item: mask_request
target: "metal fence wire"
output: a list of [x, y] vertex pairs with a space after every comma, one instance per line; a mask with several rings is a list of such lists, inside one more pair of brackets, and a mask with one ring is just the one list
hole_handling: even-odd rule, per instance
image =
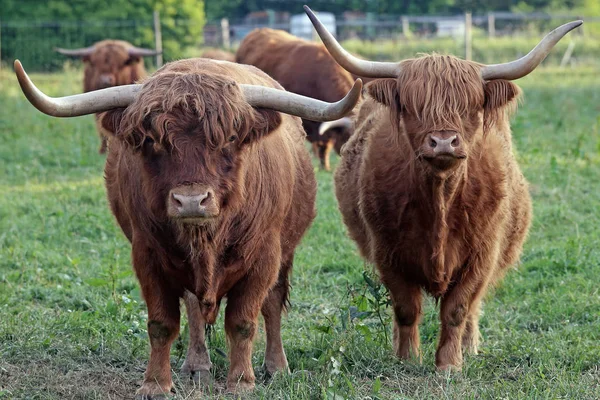
[[[597, 65], [600, 61], [600, 17], [587, 17], [563, 15], [494, 13], [472, 16], [472, 41], [466, 40], [464, 33], [444, 33], [445, 26], [464, 30], [465, 15], [441, 16], [399, 16], [345, 13], [335, 20], [337, 37], [350, 46], [349, 50], [357, 52], [366, 57], [382, 60], [396, 60], [414, 56], [418, 53], [435, 51], [449, 53], [464, 57], [472, 51], [473, 59], [483, 62], [500, 62], [523, 55], [527, 48], [544, 34], [561, 24], [576, 19], [583, 19], [585, 23], [560, 43], [547, 62], [557, 64], [565, 62], [564, 55], [569, 47], [569, 60]], [[44, 22], [26, 21], [0, 21], [0, 62], [8, 64], [18, 57], [31, 71], [53, 71], [62, 68], [67, 58], [55, 51], [55, 47], [70, 48], [86, 47], [103, 39], [124, 39], [139, 47], [156, 48], [156, 27], [151, 19], [145, 20], [78, 21], [48, 21]], [[203, 38], [205, 46], [230, 48], [234, 49], [248, 32], [255, 28], [268, 27], [290, 31], [290, 22], [281, 20], [250, 23], [246, 20], [230, 21], [225, 20], [205, 24]], [[185, 56], [200, 55], [200, 49], [189, 49], [184, 52]], [[168, 32], [162, 32], [163, 39], [178, 39], [168, 37]], [[190, 21], [180, 20], [176, 24], [186, 24]], [[165, 54], [165, 61], [169, 61], [170, 54]]]
[[60, 21], [38, 22], [20, 22], [0, 21], [0, 55], [2, 62], [9, 63], [18, 57], [31, 71], [50, 71], [62, 68], [66, 60], [65, 56], [54, 51], [56, 47], [69, 49], [87, 47], [98, 41], [106, 39], [119, 39], [128, 41], [137, 46], [154, 48], [153, 20], [116, 20], [114, 21]]

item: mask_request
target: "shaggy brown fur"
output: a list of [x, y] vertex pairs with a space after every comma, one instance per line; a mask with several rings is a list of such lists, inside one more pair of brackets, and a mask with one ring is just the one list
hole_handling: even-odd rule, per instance
[[206, 58], [225, 61], [235, 62], [235, 54], [229, 52], [229, 51], [213, 48], [206, 48], [202, 53], [200, 57], [202, 58]]
[[[270, 110], [253, 108], [244, 99], [239, 83], [281, 88], [276, 82], [254, 67], [203, 59], [193, 59], [168, 64], [146, 80], [136, 100], [128, 108], [110, 111], [103, 116], [103, 126], [112, 134], [105, 172], [109, 202], [116, 219], [132, 245], [133, 265], [148, 307], [148, 330], [152, 349], [143, 385], [138, 391], [138, 395], [151, 395], [170, 391], [172, 387], [169, 359], [170, 346], [179, 331], [179, 298], [184, 296], [190, 322], [190, 347], [183, 368], [184, 373], [206, 377], [211, 364], [204, 341], [204, 324], [215, 322], [222, 297], [227, 296], [225, 328], [230, 348], [230, 369], [227, 382], [229, 390], [252, 388], [255, 380], [251, 362], [252, 342], [257, 329], [258, 315], [262, 308], [267, 336], [265, 367], [269, 373], [288, 368], [280, 334], [281, 313], [288, 294], [288, 274], [292, 267], [294, 250], [315, 215], [316, 184], [309, 156], [303, 144], [304, 136], [300, 119]], [[210, 187], [217, 216], [205, 221], [188, 221], [174, 218], [168, 213], [173, 190], [191, 190], [197, 186]]]
[[[368, 90], [372, 98], [364, 101], [357, 113], [356, 130], [342, 151], [342, 159], [335, 176], [336, 193], [345, 223], [364, 257], [377, 266], [383, 282], [390, 290], [395, 314], [394, 346], [397, 356], [404, 358], [419, 354], [419, 324], [423, 289], [440, 301], [441, 333], [435, 364], [441, 369], [461, 367], [463, 347], [476, 354], [479, 340], [478, 318], [481, 300], [490, 284], [499, 279], [507, 268], [518, 260], [531, 221], [531, 202], [527, 184], [512, 153], [511, 136], [507, 113], [516, 101], [520, 90], [513, 83], [502, 80], [486, 82], [480, 78], [479, 65], [449, 56], [429, 55], [401, 62], [402, 72], [397, 79], [381, 79], [368, 84]], [[434, 140], [453, 139], [454, 154], [436, 155]]]
[[[108, 87], [131, 84], [136, 82], [146, 76], [146, 72], [144, 66], [143, 58], [138, 56], [132, 58], [129, 54], [127, 50], [133, 46], [129, 42], [118, 40], [104, 40], [94, 44], [95, 50], [91, 55], [82, 57], [85, 65], [84, 74], [84, 92], [92, 91]], [[101, 140], [101, 144], [98, 152], [102, 154], [107, 150], [107, 133], [103, 129], [97, 115], [96, 116], [96, 127]]]
[[[284, 31], [267, 28], [261, 28], [253, 31], [244, 38], [236, 54], [236, 62], [253, 65], [264, 71], [276, 80], [288, 91], [328, 102], [334, 102], [342, 99], [352, 86], [354, 81], [349, 73], [339, 66], [322, 44], [313, 43], [296, 37]], [[331, 129], [319, 136], [319, 122], [303, 120], [303, 124], [307, 134], [307, 140], [313, 144], [313, 149], [319, 157], [323, 169], [330, 170], [330, 151], [334, 148], [339, 152], [342, 145], [346, 142], [350, 135], [347, 129]]]

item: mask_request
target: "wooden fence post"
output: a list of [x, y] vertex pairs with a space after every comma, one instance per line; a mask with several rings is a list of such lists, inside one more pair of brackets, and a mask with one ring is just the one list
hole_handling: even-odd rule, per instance
[[155, 50], [160, 51], [160, 53], [156, 55], [156, 67], [159, 68], [163, 65], [162, 44], [162, 37], [160, 21], [160, 15], [158, 11], [154, 11], [153, 15], [154, 19], [154, 26], [155, 46]]
[[488, 16], [488, 36], [491, 38], [495, 37], [495, 16], [493, 12], [489, 12], [487, 18]]
[[402, 30], [403, 36], [406, 38], [410, 36], [410, 31], [409, 20], [407, 16], [402, 16], [401, 18]]
[[230, 49], [231, 45], [230, 39], [229, 22], [227, 18], [222, 18], [220, 24], [221, 24], [221, 28], [222, 46], [226, 49]]
[[2, 58], [1, 55], [2, 57], [1, 49], [2, 51], [1, 46], [1, 30], [2, 26], [1, 21], [0, 19], [0, 71], [2, 68]]
[[465, 12], [465, 32], [464, 30], [465, 37], [465, 60], [472, 60], [472, 16], [471, 12]]

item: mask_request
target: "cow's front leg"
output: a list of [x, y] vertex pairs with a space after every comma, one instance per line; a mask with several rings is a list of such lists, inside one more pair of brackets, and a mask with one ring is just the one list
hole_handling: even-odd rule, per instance
[[170, 353], [171, 345], [178, 335], [180, 323], [179, 294], [167, 284], [168, 280], [161, 272], [161, 267], [157, 262], [156, 257], [148, 246], [134, 242], [132, 258], [134, 266], [148, 310], [148, 321], [147, 326], [151, 349], [150, 357], [144, 377], [143, 383], [136, 393], [136, 399], [154, 399], [161, 398], [170, 393], [173, 386], [170, 367]]
[[394, 315], [393, 344], [396, 356], [402, 359], [409, 359], [413, 357], [420, 360], [420, 347], [419, 328], [418, 326], [421, 316], [422, 294], [419, 286], [407, 281], [399, 274], [382, 274], [382, 279], [384, 283], [389, 289], [392, 300]]
[[227, 379], [227, 392], [240, 392], [252, 390], [255, 384], [255, 377], [251, 362], [253, 340], [257, 330], [258, 316], [264, 301], [270, 289], [274, 284], [279, 272], [280, 266], [281, 252], [278, 239], [271, 242], [273, 246], [264, 246], [256, 251], [260, 259], [252, 265], [247, 275], [234, 285], [227, 295], [227, 304], [225, 312], [225, 328], [230, 348], [230, 368]]
[[462, 339], [462, 346], [464, 352], [465, 350], [468, 354], [477, 355], [481, 339], [481, 335], [479, 329], [479, 320], [481, 299], [476, 299], [471, 305], [469, 309], [469, 315], [468, 315]]
[[271, 289], [262, 306], [261, 310], [265, 321], [266, 343], [265, 357], [263, 366], [269, 376], [278, 371], [289, 371], [288, 364], [281, 336], [281, 316], [287, 300], [289, 289], [289, 285], [288, 276], [293, 264], [293, 255], [290, 260], [283, 262], [281, 268], [277, 282]]
[[[468, 273], [442, 298], [440, 311], [441, 327], [440, 339], [436, 353], [436, 366], [442, 370], [461, 370], [463, 359], [462, 348], [464, 344], [471, 347], [476, 344], [472, 340], [479, 336], [478, 323], [477, 313], [479, 308], [478, 303], [484, 294], [489, 281], [489, 271], [487, 267], [495, 262], [496, 258], [492, 261], [475, 263], [468, 268]], [[465, 334], [469, 335], [465, 343], [463, 339]], [[469, 331], [465, 331], [469, 322]], [[478, 273], [471, 272], [478, 271]]]
[[329, 139], [325, 142], [320, 142], [319, 147], [319, 157], [322, 170], [323, 169], [326, 171], [331, 171], [330, 161], [330, 157], [331, 151], [334, 145], [334, 141], [331, 139]]
[[186, 309], [189, 329], [189, 343], [186, 358], [181, 369], [182, 376], [188, 376], [193, 379], [195, 383], [209, 383], [210, 379], [210, 369], [212, 365], [207, 347], [205, 341], [205, 322], [200, 309], [199, 302], [196, 296], [190, 292], [186, 290], [183, 297]]

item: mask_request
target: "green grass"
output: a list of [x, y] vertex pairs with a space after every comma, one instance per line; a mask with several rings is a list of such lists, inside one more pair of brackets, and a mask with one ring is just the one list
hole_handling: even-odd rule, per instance
[[[419, 53], [427, 53], [436, 52], [442, 54], [452, 54], [465, 57], [464, 40], [451, 38], [426, 38], [416, 37], [407, 39], [401, 38], [396, 40], [382, 39], [373, 41], [349, 40], [343, 42], [344, 48], [367, 59], [383, 61], [399, 61], [404, 59], [416, 57]], [[526, 54], [537, 45], [546, 32], [542, 33], [533, 33], [525, 37], [521, 36], [502, 36], [491, 39], [477, 31], [472, 40], [472, 59], [478, 62], [490, 64], [512, 61]], [[578, 65], [598, 65], [598, 55], [600, 51], [600, 41], [598, 37], [590, 36], [578, 36], [579, 31], [575, 30], [558, 43], [545, 61], [546, 65], [559, 65], [570, 43], [574, 43], [571, 63]]]
[[[283, 324], [284, 341], [292, 373], [268, 381], [258, 378], [256, 391], [246, 398], [269, 399], [436, 399], [440, 398], [463, 399], [600, 399], [600, 82], [598, 69], [541, 69], [519, 82], [526, 96], [513, 121], [514, 142], [522, 168], [531, 183], [535, 218], [520, 264], [486, 300], [481, 325], [484, 340], [480, 355], [466, 358], [463, 372], [450, 374], [435, 373], [434, 354], [439, 323], [435, 304], [428, 300], [421, 328], [423, 363], [397, 361], [392, 357], [390, 315], [383, 289], [363, 277], [364, 266], [352, 242], [346, 237], [333, 193], [332, 174], [319, 171], [318, 216], [298, 250], [292, 280], [292, 307]], [[40, 114], [24, 99], [13, 76], [5, 68], [0, 75], [0, 399], [112, 399], [131, 398], [141, 380], [148, 355], [144, 305], [130, 265], [128, 243], [117, 227], [107, 205], [102, 177], [104, 158], [97, 154], [98, 141], [91, 116], [60, 120]], [[224, 384], [228, 363], [221, 316], [209, 338], [216, 385], [205, 393], [216, 393]], [[32, 76], [35, 82], [52, 96], [80, 92], [80, 71], [69, 71], [61, 74]], [[179, 380], [177, 373], [184, 359], [186, 334], [173, 347], [171, 358], [178, 399], [199, 398], [201, 394]], [[265, 335], [260, 330], [252, 363], [258, 368], [262, 362]]]

